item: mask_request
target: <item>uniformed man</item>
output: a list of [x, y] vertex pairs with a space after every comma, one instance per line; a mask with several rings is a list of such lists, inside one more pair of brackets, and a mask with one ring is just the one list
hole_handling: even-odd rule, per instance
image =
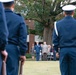
[[6, 43], [7, 45], [8, 37], [8, 32], [6, 22], [5, 15], [2, 3], [1, 2], [3, 1], [0, 0], [0, 75], [2, 75], [1, 72], [2, 62], [2, 58], [1, 53], [3, 56], [5, 61], [6, 61], [7, 55], [8, 55], [5, 49]]
[[74, 5], [65, 5], [67, 6], [63, 6], [62, 9], [64, 12], [65, 17], [63, 19], [56, 22], [55, 23], [54, 27], [53, 40], [54, 48], [57, 52], [59, 47], [60, 49], [60, 67], [61, 75], [76, 75], [76, 21], [73, 17], [75, 8], [76, 8]]
[[40, 57], [41, 46], [40, 46], [38, 41], [36, 41], [36, 45], [34, 46], [34, 50], [36, 53], [36, 61], [39, 61]]
[[3, 3], [4, 5], [6, 18], [8, 30], [9, 31], [8, 42], [8, 46], [7, 44], [6, 49], [8, 53], [7, 64], [6, 63], [7, 69], [7, 75], [18, 75], [19, 60], [20, 58], [22, 62], [23, 60], [23, 64], [25, 60], [25, 55], [27, 48], [27, 41], [26, 43], [27, 37], [27, 32], [25, 22], [22, 16], [19, 14], [14, 13], [14, 0], [3, 0]]

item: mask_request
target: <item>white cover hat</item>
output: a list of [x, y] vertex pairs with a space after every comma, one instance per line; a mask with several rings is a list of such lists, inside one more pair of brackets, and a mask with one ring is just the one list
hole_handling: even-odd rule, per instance
[[5, 3], [15, 1], [13, 0], [0, 0], [0, 2], [4, 2]]
[[62, 10], [65, 11], [72, 11], [76, 9], [76, 7], [73, 5], [66, 5], [62, 7]]

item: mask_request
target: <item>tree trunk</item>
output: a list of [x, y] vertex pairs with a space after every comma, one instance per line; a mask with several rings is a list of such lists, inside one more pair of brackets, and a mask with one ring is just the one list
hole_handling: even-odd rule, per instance
[[52, 29], [49, 27], [44, 27], [43, 37], [43, 41], [44, 41], [49, 45], [53, 44], [52, 43]]

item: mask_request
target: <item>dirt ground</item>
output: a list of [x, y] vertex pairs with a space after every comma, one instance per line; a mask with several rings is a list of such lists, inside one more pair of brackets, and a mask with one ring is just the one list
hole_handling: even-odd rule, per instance
[[23, 75], [60, 75], [59, 64], [59, 62], [57, 61], [26, 61], [23, 67]]

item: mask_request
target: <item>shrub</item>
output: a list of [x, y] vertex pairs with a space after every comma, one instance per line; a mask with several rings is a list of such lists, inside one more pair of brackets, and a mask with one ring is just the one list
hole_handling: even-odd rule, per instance
[[26, 56], [26, 58], [31, 58], [31, 54], [29, 53], [27, 53]]

